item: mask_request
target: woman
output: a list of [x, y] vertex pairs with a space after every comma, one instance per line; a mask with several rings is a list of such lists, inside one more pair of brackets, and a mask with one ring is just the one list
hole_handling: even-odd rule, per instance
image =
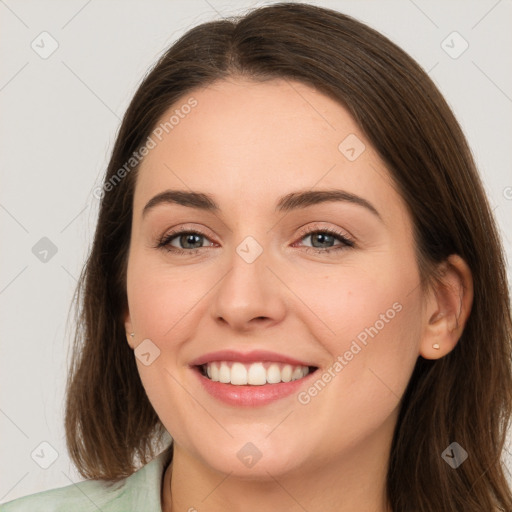
[[[500, 461], [511, 411], [511, 319], [504, 261], [496, 227], [465, 138], [451, 111], [431, 80], [410, 57], [379, 33], [343, 14], [314, 6], [289, 3], [258, 8], [240, 19], [209, 22], [189, 31], [167, 51], [141, 85], [125, 114], [102, 188], [95, 192], [102, 199], [94, 243], [78, 289], [82, 307], [67, 395], [66, 428], [69, 453], [86, 482], [21, 498], [1, 507], [5, 512], [25, 510], [193, 510], [423, 511], [512, 511], [512, 497]], [[154, 459], [167, 431], [174, 441]]]

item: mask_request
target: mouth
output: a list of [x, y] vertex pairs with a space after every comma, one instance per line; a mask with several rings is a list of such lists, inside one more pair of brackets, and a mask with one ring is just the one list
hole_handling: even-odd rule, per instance
[[195, 369], [204, 377], [211, 381], [238, 386], [262, 386], [268, 384], [275, 384], [286, 383], [302, 379], [319, 369], [314, 366], [296, 365], [279, 362], [267, 361], [260, 361], [249, 363], [245, 363], [237, 361], [212, 361], [207, 363], [195, 366]]

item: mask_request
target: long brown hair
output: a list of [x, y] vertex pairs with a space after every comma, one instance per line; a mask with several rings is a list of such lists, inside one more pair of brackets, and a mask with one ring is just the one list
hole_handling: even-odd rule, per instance
[[[230, 76], [242, 76], [258, 81], [280, 78], [296, 80], [314, 87], [345, 105], [388, 167], [394, 183], [407, 204], [412, 218], [419, 270], [426, 285], [436, 278], [434, 267], [452, 254], [459, 254], [471, 268], [474, 284], [474, 301], [468, 323], [456, 348], [438, 361], [419, 358], [403, 397], [391, 449], [387, 483], [389, 502], [394, 512], [442, 512], [512, 510], [512, 497], [501, 458], [512, 410], [511, 340], [512, 332], [509, 296], [503, 253], [496, 226], [467, 142], [451, 110], [427, 74], [405, 52], [375, 30], [339, 12], [306, 4], [280, 3], [256, 9], [241, 17], [209, 22], [193, 28], [172, 45], [142, 82], [124, 116], [106, 174], [93, 246], [77, 287], [78, 323], [68, 381], [65, 422], [68, 450], [82, 476], [113, 482], [127, 476], [153, 456], [165, 430], [144, 391], [124, 328], [124, 313], [127, 307], [126, 271], [137, 164], [127, 170], [126, 163], [139, 151], [166, 110], [195, 89]], [[468, 452], [468, 459], [455, 470], [440, 455], [455, 440]]]

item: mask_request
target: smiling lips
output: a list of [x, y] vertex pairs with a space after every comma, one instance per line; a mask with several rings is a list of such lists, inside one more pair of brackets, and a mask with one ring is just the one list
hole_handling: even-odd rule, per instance
[[315, 371], [316, 367], [302, 361], [280, 354], [267, 351], [256, 350], [246, 353], [230, 350], [225, 350], [207, 354], [192, 361], [191, 366], [195, 366], [203, 376], [214, 382], [239, 386], [262, 386], [266, 384], [273, 384], [286, 383], [300, 379]]
[[239, 407], [257, 407], [266, 405], [293, 395], [312, 378], [314, 373], [318, 368], [307, 362], [276, 353], [267, 351], [256, 350], [246, 353], [233, 350], [225, 350], [206, 354], [190, 362], [189, 366], [197, 377], [202, 388], [212, 397], [230, 406]]

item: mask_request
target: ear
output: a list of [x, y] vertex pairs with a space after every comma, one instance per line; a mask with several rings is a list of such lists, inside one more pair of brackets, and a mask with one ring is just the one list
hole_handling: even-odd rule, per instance
[[131, 317], [128, 309], [127, 307], [127, 311], [125, 313], [124, 322], [126, 334], [126, 337], [129, 345], [131, 349], [135, 349], [135, 336], [131, 337], [131, 333], [133, 333], [133, 326], [131, 321]]
[[[420, 355], [426, 359], [439, 359], [453, 350], [460, 338], [470, 314], [473, 301], [473, 281], [471, 272], [466, 262], [459, 255], [451, 255], [441, 265], [440, 271], [441, 277], [433, 285], [426, 302], [423, 332], [420, 347]], [[436, 343], [439, 347], [438, 349], [432, 348]]]

